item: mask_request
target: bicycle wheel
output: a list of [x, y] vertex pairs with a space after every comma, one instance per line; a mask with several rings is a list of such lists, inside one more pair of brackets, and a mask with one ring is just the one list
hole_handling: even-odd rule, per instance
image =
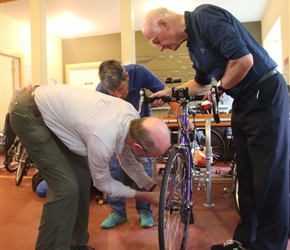
[[234, 196], [235, 206], [238, 213], [240, 215], [239, 198], [238, 193], [239, 189], [239, 185], [237, 177], [237, 167], [236, 158], [236, 154], [235, 154], [231, 162], [232, 180], [232, 191], [234, 194]]
[[237, 172], [236, 165], [237, 165], [235, 160], [234, 158], [233, 173], [233, 185], [234, 185], [233, 189], [235, 205], [237, 211], [240, 216], [239, 198], [238, 194], [239, 188], [239, 183], [237, 177]]
[[[219, 160], [223, 154], [225, 150], [225, 146], [224, 141], [220, 134], [214, 130], [211, 130], [211, 142], [212, 156], [212, 160], [211, 165], [215, 165]], [[202, 132], [206, 137], [205, 129], [201, 128], [203, 129], [198, 129], [198, 131], [202, 131]], [[205, 139], [201, 141], [202, 146], [205, 146]]]
[[160, 198], [158, 222], [159, 250], [185, 249], [187, 240], [189, 223], [193, 224], [193, 217], [191, 207], [189, 209], [186, 205], [187, 188], [191, 188], [186, 180], [186, 172], [188, 165], [186, 154], [182, 149], [175, 148], [169, 156], [163, 175], [160, 194]]
[[16, 171], [18, 167], [17, 159], [16, 159], [18, 154], [21, 149], [21, 147], [19, 141], [20, 140], [16, 140], [11, 146], [7, 153], [5, 157], [4, 165], [6, 170], [11, 173], [12, 172]]
[[239, 199], [238, 193], [239, 189], [239, 183], [237, 178], [236, 177], [235, 184], [234, 194], [235, 200], [235, 206], [238, 213], [240, 216], [240, 212]]
[[18, 164], [15, 164], [15, 162], [13, 162], [14, 155], [6, 155], [5, 159], [4, 164], [6, 170], [11, 173], [17, 170]]
[[30, 166], [30, 158], [28, 154], [25, 149], [23, 149], [22, 154], [19, 161], [18, 167], [16, 172], [15, 181], [17, 186], [19, 186], [23, 179], [24, 175], [26, 175], [28, 170]]

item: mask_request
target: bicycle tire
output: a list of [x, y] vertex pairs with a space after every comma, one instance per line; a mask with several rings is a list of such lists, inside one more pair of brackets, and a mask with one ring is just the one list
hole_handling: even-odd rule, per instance
[[237, 167], [236, 158], [236, 154], [235, 154], [232, 161], [231, 166], [232, 164], [232, 184], [233, 186], [232, 191], [234, 194], [234, 200], [236, 209], [239, 215], [240, 215], [239, 197], [238, 195], [239, 189], [239, 183], [237, 177]]
[[190, 220], [193, 215], [191, 209], [187, 209], [185, 206], [186, 190], [192, 187], [187, 187], [188, 183], [185, 179], [186, 177], [185, 172], [188, 166], [187, 158], [183, 149], [178, 148], [174, 148], [168, 158], [164, 171], [161, 185], [159, 209], [158, 214], [158, 226], [159, 248], [160, 250], [185, 249], [186, 245]]
[[11, 173], [17, 170], [18, 164], [13, 164], [12, 165], [14, 156], [8, 155], [6, 155], [5, 160], [4, 166], [5, 166], [6, 171], [10, 172]]
[[18, 167], [16, 172], [15, 181], [17, 186], [19, 186], [21, 183], [23, 179], [24, 175], [26, 175], [29, 168], [30, 162], [30, 158], [28, 154], [24, 148], [23, 151], [19, 161]]
[[239, 183], [237, 177], [237, 175], [236, 162], [234, 158], [233, 173], [233, 182], [234, 186], [233, 190], [234, 196], [235, 206], [238, 213], [240, 215], [239, 197], [238, 195], [239, 189]]
[[[215, 165], [221, 158], [223, 156], [225, 149], [225, 145], [224, 141], [222, 137], [219, 133], [214, 130], [211, 130], [211, 141], [212, 155], [212, 159], [211, 166]], [[206, 130], [203, 128], [199, 128], [198, 131], [202, 131], [205, 136], [206, 136]], [[202, 141], [202, 146], [205, 146], [205, 139], [203, 143]]]
[[239, 198], [238, 194], [239, 188], [239, 183], [237, 178], [236, 177], [235, 184], [234, 192], [235, 206], [237, 211], [240, 216], [240, 211]]
[[5, 157], [4, 165], [6, 170], [7, 171], [11, 173], [17, 170], [18, 166], [18, 164], [11, 164], [14, 162], [18, 162], [13, 160], [17, 157], [17, 155], [21, 150], [21, 146], [19, 140], [15, 140], [8, 151], [8, 152]]

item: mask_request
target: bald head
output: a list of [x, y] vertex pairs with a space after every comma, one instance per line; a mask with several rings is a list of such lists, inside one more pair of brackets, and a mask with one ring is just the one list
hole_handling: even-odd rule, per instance
[[165, 49], [169, 49], [175, 51], [179, 48], [181, 44], [188, 39], [187, 33], [184, 31], [186, 27], [185, 26], [184, 14], [179, 14], [171, 10], [164, 8], [157, 8], [149, 11], [145, 17], [142, 30], [145, 37], [152, 45], [157, 46], [160, 51], [162, 51]]
[[166, 125], [161, 119], [154, 117], [144, 117], [144, 118], [132, 120], [130, 126], [129, 133], [131, 144], [136, 142], [140, 145], [145, 149], [149, 156], [154, 157], [158, 156], [166, 152], [170, 145], [171, 135], [170, 131]]
[[160, 28], [158, 24], [158, 22], [160, 19], [165, 20], [169, 18], [175, 14], [175, 13], [169, 10], [170, 9], [162, 8], [153, 9], [147, 13], [143, 22], [143, 25], [142, 29], [143, 33], [145, 36], [146, 37], [152, 33], [158, 33], [160, 32]]
[[[153, 117], [146, 119], [144, 122], [144, 128], [149, 132], [151, 137], [155, 143], [155, 146], [154, 150], [157, 155], [156, 156], [160, 155], [166, 152], [170, 145], [171, 139], [170, 131], [165, 123], [161, 119], [154, 117]], [[148, 151], [152, 151], [149, 148]]]

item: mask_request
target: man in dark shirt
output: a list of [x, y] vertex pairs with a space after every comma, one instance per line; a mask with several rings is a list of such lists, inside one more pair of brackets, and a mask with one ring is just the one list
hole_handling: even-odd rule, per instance
[[[241, 219], [234, 232], [233, 239], [222, 244], [213, 246], [211, 250], [228, 249], [249, 249], [262, 250], [285, 249], [288, 241], [289, 209], [289, 159], [288, 148], [289, 134], [288, 130], [289, 104], [287, 87], [283, 76], [274, 69], [277, 65], [263, 48], [234, 16], [224, 9], [213, 5], [206, 4], [198, 7], [193, 12], [185, 11], [183, 15], [164, 8], [160, 8], [150, 11], [145, 18], [143, 26], [143, 32], [146, 38], [161, 51], [165, 49], [177, 50], [182, 43], [186, 41], [190, 57], [196, 72], [195, 78], [179, 87], [188, 87], [191, 95], [196, 95], [208, 87], [214, 77], [218, 82], [218, 92], [220, 96], [224, 92], [234, 98], [232, 110], [232, 127], [237, 153], [237, 170], [238, 174], [240, 211]], [[158, 97], [171, 94], [170, 91], [163, 90], [151, 96]], [[210, 93], [206, 96], [211, 99]]]
[[[123, 66], [116, 60], [108, 60], [101, 63], [99, 69], [99, 76], [101, 81], [96, 90], [100, 92], [120, 98], [132, 104], [136, 110], [139, 110], [140, 98], [140, 90], [144, 88], [149, 90], [153, 93], [166, 88], [165, 84], [146, 68], [144, 66], [137, 64], [131, 64]], [[114, 197], [108, 196], [108, 203], [112, 209], [110, 215], [102, 222], [101, 227], [106, 229], [111, 228], [123, 222], [127, 221], [126, 204], [126, 199], [122, 197]], [[150, 204], [146, 201], [136, 200], [136, 209], [140, 217], [141, 227], [145, 228], [154, 227], [154, 221], [152, 218], [152, 212]], [[134, 185], [137, 190], [140, 190], [124, 172], [121, 167], [116, 155], [114, 154], [109, 163], [111, 177], [129, 186]], [[150, 160], [146, 157], [137, 159], [143, 166], [148, 176], [152, 177], [152, 165]], [[148, 114], [144, 114], [145, 109], [141, 109], [140, 117], [151, 116], [151, 110], [150, 105], [146, 108]]]

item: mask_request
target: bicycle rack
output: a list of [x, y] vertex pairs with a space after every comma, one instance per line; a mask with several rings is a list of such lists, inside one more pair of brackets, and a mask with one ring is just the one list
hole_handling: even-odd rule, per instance
[[[212, 207], [216, 205], [212, 203], [212, 187], [211, 182], [212, 184], [211, 177], [211, 129], [211, 125], [214, 120], [213, 118], [195, 118], [195, 122], [200, 122], [198, 123], [204, 122], [205, 126], [206, 132], [209, 136], [206, 137], [206, 174], [203, 176], [199, 176], [196, 178], [204, 178], [202, 182], [200, 187], [204, 187], [204, 183], [206, 182], [206, 190], [207, 194], [206, 201], [204, 204], [205, 207]], [[165, 123], [168, 124], [176, 123], [176, 119], [166, 119], [162, 118]], [[224, 122], [229, 122], [232, 120], [229, 118], [220, 118], [221, 123]], [[155, 182], [157, 181], [155, 178]]]
[[207, 180], [208, 178], [206, 191], [207, 193], [207, 202], [205, 203], [204, 204], [205, 207], [212, 207], [216, 205], [212, 203], [212, 195], [211, 188], [212, 190], [211, 181], [211, 154], [212, 156], [211, 149], [211, 124], [213, 120], [214, 119], [209, 118], [205, 119], [206, 137], [206, 166]]
[[[198, 170], [193, 170], [194, 180], [197, 184], [197, 189], [199, 190], [203, 189], [207, 194], [206, 203], [204, 203], [205, 208], [206, 207], [213, 207], [216, 205], [212, 203], [212, 195], [211, 188], [212, 190], [211, 181], [211, 159], [212, 155], [211, 148], [211, 124], [214, 120], [211, 118], [206, 118], [202, 120], [205, 121], [206, 137], [206, 172], [202, 173]], [[176, 122], [176, 120], [165, 120], [165, 123], [169, 123]], [[154, 167], [154, 171], [156, 171], [156, 164]], [[154, 179], [154, 182], [157, 183], [157, 179]], [[157, 176], [156, 172], [154, 172], [154, 176]]]

